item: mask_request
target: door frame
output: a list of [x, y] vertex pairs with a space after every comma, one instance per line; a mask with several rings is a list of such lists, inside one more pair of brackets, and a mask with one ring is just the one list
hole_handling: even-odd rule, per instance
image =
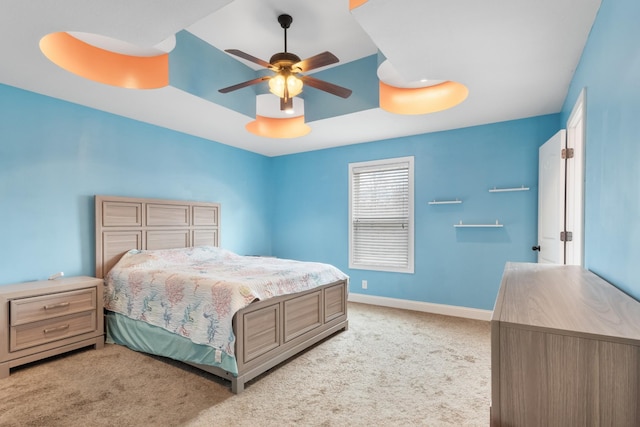
[[580, 93], [567, 121], [567, 136], [566, 143], [568, 149], [573, 149], [573, 159], [568, 159], [565, 171], [566, 175], [565, 186], [565, 230], [572, 232], [572, 240], [567, 242], [565, 246], [565, 264], [584, 266], [584, 198], [585, 176], [586, 114], [586, 88], [583, 88]]

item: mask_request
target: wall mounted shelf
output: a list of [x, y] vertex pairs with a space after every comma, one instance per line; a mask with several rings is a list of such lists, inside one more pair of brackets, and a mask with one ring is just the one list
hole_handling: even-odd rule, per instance
[[520, 187], [508, 188], [498, 188], [494, 187], [493, 189], [489, 189], [489, 192], [507, 192], [524, 191], [528, 191], [530, 187], [525, 187], [524, 185]]
[[503, 227], [503, 223], [501, 225], [497, 219], [495, 224], [465, 224], [461, 221], [460, 220], [459, 224], [454, 224], [454, 227], [459, 228], [490, 228]]
[[457, 200], [443, 200], [439, 201], [435, 200], [431, 201], [428, 202], [429, 205], [433, 205], [452, 204], [461, 204], [462, 202], [462, 200], [455, 199]]

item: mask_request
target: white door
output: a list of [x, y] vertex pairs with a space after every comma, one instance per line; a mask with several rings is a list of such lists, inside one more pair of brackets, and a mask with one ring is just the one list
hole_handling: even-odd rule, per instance
[[560, 239], [560, 233], [565, 230], [565, 161], [562, 157], [562, 150], [566, 144], [566, 130], [561, 130], [539, 148], [538, 219], [538, 245], [533, 248], [538, 250], [538, 263], [544, 263], [565, 264], [565, 244]]

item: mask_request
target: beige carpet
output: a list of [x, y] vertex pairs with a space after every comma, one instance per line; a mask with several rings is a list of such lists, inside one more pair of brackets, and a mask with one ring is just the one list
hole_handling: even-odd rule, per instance
[[350, 328], [250, 382], [242, 395], [232, 395], [227, 382], [179, 363], [134, 352], [121, 346], [107, 345], [101, 350], [84, 350], [14, 369], [10, 377], [0, 381], [0, 426], [314, 426], [487, 426], [489, 421], [490, 391], [490, 335], [488, 322], [484, 322], [350, 303]]

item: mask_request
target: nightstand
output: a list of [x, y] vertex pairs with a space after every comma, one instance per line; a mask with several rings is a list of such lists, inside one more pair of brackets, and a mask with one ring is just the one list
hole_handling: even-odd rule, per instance
[[73, 350], [88, 346], [94, 346], [96, 350], [104, 347], [103, 280], [92, 277], [81, 276], [0, 286], [0, 378], [8, 378], [11, 368]]

